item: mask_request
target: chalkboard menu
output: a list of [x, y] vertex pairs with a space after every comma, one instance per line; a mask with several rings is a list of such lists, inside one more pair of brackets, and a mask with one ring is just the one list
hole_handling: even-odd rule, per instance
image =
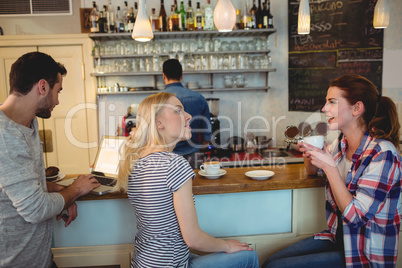
[[346, 0], [310, 1], [311, 30], [309, 35], [298, 35], [297, 31], [299, 0], [288, 0], [289, 38], [289, 111], [316, 111], [322, 108], [325, 103], [326, 94], [330, 81], [344, 74], [360, 74], [373, 82], [381, 93], [382, 81], [383, 35], [383, 30], [373, 28], [373, 16], [376, 0]]

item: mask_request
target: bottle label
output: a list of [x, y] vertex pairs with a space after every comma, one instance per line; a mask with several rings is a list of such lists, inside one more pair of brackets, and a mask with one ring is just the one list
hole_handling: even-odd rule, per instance
[[99, 27], [98, 23], [94, 22], [91, 26], [90, 31], [93, 33], [98, 33], [99, 31]]
[[201, 29], [202, 27], [202, 16], [196, 16], [196, 28]]
[[207, 11], [210, 11], [205, 13], [204, 30], [213, 30], [214, 25], [213, 18], [213, 13], [212, 9]]
[[263, 24], [264, 28], [267, 28], [268, 24], [268, 16], [264, 16], [263, 19]]

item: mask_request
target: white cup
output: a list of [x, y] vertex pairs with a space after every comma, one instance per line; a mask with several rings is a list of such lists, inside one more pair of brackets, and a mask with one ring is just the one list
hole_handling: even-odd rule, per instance
[[219, 173], [220, 167], [220, 163], [217, 161], [212, 161], [210, 162], [206, 162], [201, 165], [200, 168], [203, 171], [208, 175], [217, 175]]
[[320, 149], [322, 149], [324, 145], [324, 136], [317, 135], [319, 136], [312, 136], [304, 137], [303, 141], [306, 143], [316, 147]]

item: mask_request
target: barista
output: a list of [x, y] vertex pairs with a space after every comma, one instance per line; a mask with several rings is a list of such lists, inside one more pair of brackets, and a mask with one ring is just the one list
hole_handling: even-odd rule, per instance
[[201, 163], [203, 162], [202, 155], [199, 151], [203, 146], [208, 146], [211, 139], [211, 133], [210, 114], [208, 105], [204, 97], [199, 93], [184, 87], [181, 82], [183, 76], [182, 71], [182, 67], [179, 61], [175, 59], [169, 59], [163, 63], [163, 77], [166, 87], [166, 92], [174, 93], [183, 105], [185, 111], [191, 115], [192, 117], [190, 124], [192, 135], [191, 139], [179, 142], [174, 149], [173, 152], [182, 156], [187, 159], [193, 169], [198, 169]]

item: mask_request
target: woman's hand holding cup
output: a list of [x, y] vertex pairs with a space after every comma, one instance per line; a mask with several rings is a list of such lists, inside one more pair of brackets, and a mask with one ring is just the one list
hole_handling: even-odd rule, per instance
[[308, 158], [311, 156], [309, 152], [315, 150], [322, 150], [322, 149], [324, 146], [324, 136], [307, 136], [309, 137], [304, 137], [303, 141], [298, 143], [299, 149], [303, 154], [302, 156], [306, 158]]

